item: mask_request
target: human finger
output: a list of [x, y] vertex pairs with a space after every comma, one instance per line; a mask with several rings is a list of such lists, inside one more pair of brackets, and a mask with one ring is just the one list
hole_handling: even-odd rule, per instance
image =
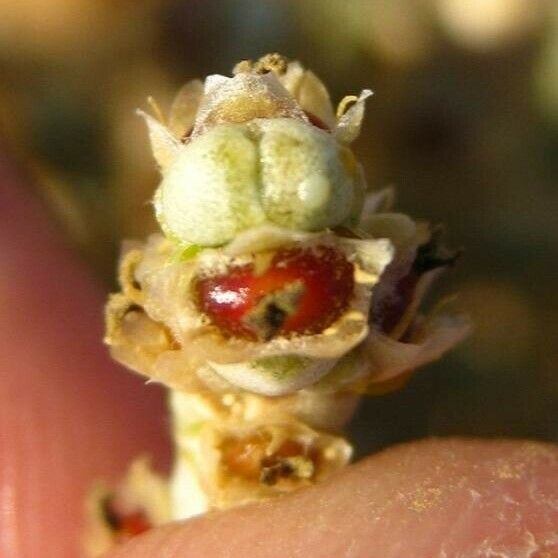
[[395, 447], [365, 460], [320, 485], [294, 493], [283, 498], [194, 519], [182, 524], [170, 525], [141, 536], [109, 554], [106, 558], [191, 557], [217, 558], [248, 556], [252, 558], [268, 558], [280, 556], [311, 556], [315, 558], [405, 558], [514, 556], [545, 557], [558, 556], [558, 451], [556, 447], [532, 442], [456, 440], [432, 440]]
[[104, 295], [67, 247], [35, 199], [31, 196], [23, 178], [2, 158], [0, 162], [0, 304], [0, 555], [4, 558], [75, 558], [79, 553], [84, 496], [96, 478], [112, 479], [122, 475], [127, 462], [137, 453], [148, 449], [157, 455], [167, 455], [162, 393], [156, 388], [146, 388], [141, 380], [130, 375], [111, 362], [102, 343], [102, 313]]

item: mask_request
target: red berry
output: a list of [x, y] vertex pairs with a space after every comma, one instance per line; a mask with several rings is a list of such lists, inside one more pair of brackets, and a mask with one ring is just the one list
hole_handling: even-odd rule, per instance
[[118, 510], [115, 504], [113, 497], [109, 497], [103, 504], [104, 517], [118, 541], [125, 541], [152, 528], [152, 525], [149, 520], [146, 513], [142, 510], [124, 513]]
[[149, 521], [144, 513], [140, 511], [121, 517], [121, 523], [118, 534], [123, 538], [130, 538], [140, 534], [148, 530], [152, 527]]
[[413, 298], [420, 275], [412, 269], [410, 272], [399, 279], [388, 296], [374, 298], [369, 318], [370, 323], [376, 325], [380, 331], [388, 334], [392, 332], [403, 317]]
[[291, 248], [279, 250], [272, 255], [270, 263], [263, 272], [256, 273], [253, 264], [233, 267], [226, 274], [197, 279], [195, 286], [200, 308], [216, 326], [229, 335], [255, 339], [269, 339], [277, 335], [304, 334], [313, 334], [321, 332], [339, 318], [348, 306], [354, 289], [353, 266], [341, 252], [325, 245], [311, 248]]

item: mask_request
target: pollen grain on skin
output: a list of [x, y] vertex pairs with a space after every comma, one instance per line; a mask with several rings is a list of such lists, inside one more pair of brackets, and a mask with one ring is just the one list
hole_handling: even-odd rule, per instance
[[439, 503], [442, 495], [442, 491], [440, 488], [432, 487], [419, 487], [408, 496], [409, 500], [408, 509], [417, 512], [422, 512], [431, 508]]
[[496, 464], [494, 472], [496, 477], [499, 479], [519, 479], [523, 477], [525, 473], [525, 467], [523, 464], [503, 462], [500, 462]]

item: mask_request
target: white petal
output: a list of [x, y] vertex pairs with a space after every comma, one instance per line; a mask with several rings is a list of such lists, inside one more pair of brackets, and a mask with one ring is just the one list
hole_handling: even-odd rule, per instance
[[172, 164], [177, 157], [182, 145], [172, 134], [169, 129], [153, 117], [141, 110], [137, 110], [137, 114], [144, 118], [147, 125], [153, 154], [158, 165], [162, 173]]
[[370, 383], [377, 383], [386, 381], [438, 359], [446, 352], [465, 338], [471, 332], [471, 320], [463, 313], [447, 313], [437, 312], [426, 320], [414, 333], [408, 342], [399, 342], [379, 333], [371, 335], [363, 347], [363, 358], [367, 359]]
[[321, 80], [311, 71], [306, 71], [301, 81], [299, 92], [296, 97], [301, 107], [318, 118], [331, 129], [335, 129], [336, 120], [335, 115], [329, 94], [327, 89]]
[[173, 135], [179, 139], [192, 129], [201, 98], [203, 94], [204, 86], [202, 80], [192, 80], [185, 84], [179, 91], [173, 101], [169, 114], [169, 128]]
[[335, 135], [339, 142], [346, 144], [353, 142], [357, 138], [360, 133], [362, 121], [364, 116], [365, 106], [365, 100], [373, 94], [371, 90], [365, 89], [361, 93], [356, 101], [339, 119], [335, 131]]

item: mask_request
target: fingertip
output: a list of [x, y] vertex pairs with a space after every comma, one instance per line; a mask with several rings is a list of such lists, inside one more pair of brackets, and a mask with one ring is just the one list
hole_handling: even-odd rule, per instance
[[434, 556], [505, 556], [512, 552], [558, 552], [556, 533], [558, 513], [554, 503], [558, 497], [558, 451], [556, 447], [528, 442], [514, 442], [466, 440], [431, 440], [390, 449], [349, 468], [324, 484], [276, 500], [199, 518], [153, 531], [112, 552], [106, 558], [145, 558], [157, 555], [169, 558], [247, 556], [254, 558], [269, 558], [279, 556], [311, 556], [315, 558], [388, 556], [392, 558], [430, 558]]
[[152, 451], [163, 465], [169, 458], [163, 391], [153, 387], [145, 387], [142, 381], [112, 363], [102, 342], [102, 312], [105, 296], [67, 247], [37, 201], [4, 159], [0, 164], [0, 205], [3, 211], [0, 235], [0, 302], [2, 306], [0, 325], [0, 343], [2, 386], [0, 393], [0, 497], [0, 556], [7, 558], [61, 557], [78, 555], [84, 496], [93, 481], [101, 477], [112, 479], [122, 474], [128, 461], [139, 452]]

